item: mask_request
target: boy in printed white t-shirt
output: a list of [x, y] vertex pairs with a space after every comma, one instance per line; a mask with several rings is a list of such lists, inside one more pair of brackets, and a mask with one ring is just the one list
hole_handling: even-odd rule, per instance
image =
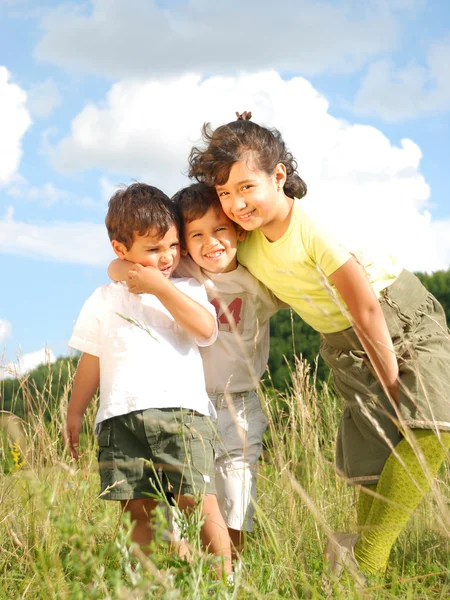
[[[174, 199], [181, 213], [183, 254], [189, 254], [178, 266], [177, 275], [193, 277], [205, 285], [209, 299], [216, 310], [219, 329], [218, 339], [213, 345], [199, 349], [203, 359], [207, 392], [218, 412], [215, 470], [218, 503], [236, 551], [243, 548], [243, 531], [252, 532], [253, 526], [254, 504], [256, 500], [256, 468], [262, 449], [262, 439], [267, 423], [255, 390], [266, 368], [269, 350], [269, 318], [281, 307], [286, 307], [272, 293], [237, 262], [237, 244], [242, 235], [235, 225], [223, 212], [215, 189], [202, 184], [194, 184], [176, 193]], [[114, 279], [128, 281], [130, 291], [143, 292], [147, 289], [145, 270], [141, 274], [138, 281], [129, 279], [129, 266], [116, 260], [110, 266], [108, 273]]]
[[[66, 435], [72, 457], [78, 458], [79, 435], [85, 410], [100, 384], [100, 404], [96, 419], [102, 499], [121, 501], [122, 510], [129, 513], [133, 524], [132, 539], [146, 552], [152, 538], [151, 514], [158, 503], [150, 496], [161, 488], [173, 494], [181, 510], [188, 511], [195, 505], [194, 494], [200, 494], [203, 523], [201, 534], [203, 543], [210, 552], [222, 558], [225, 572], [231, 573], [231, 553], [229, 536], [218, 506], [214, 482], [213, 430], [209, 417], [215, 413], [205, 389], [202, 361], [198, 348], [214, 343], [217, 335], [215, 312], [208, 300], [203, 286], [193, 279], [176, 279], [171, 277], [180, 260], [179, 225], [178, 211], [173, 202], [158, 189], [141, 183], [135, 183], [127, 188], [117, 191], [109, 202], [106, 224], [113, 249], [119, 258], [131, 261], [134, 265], [129, 274], [131, 281], [145, 271], [147, 294], [133, 295], [122, 282], [99, 287], [84, 304], [68, 345], [82, 351], [67, 412]], [[221, 572], [222, 560], [216, 567]]]

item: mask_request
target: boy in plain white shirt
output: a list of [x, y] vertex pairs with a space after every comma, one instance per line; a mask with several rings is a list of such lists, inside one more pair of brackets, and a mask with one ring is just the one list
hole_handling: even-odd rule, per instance
[[[207, 391], [218, 413], [217, 427], [215, 473], [219, 506], [228, 528], [232, 544], [237, 551], [242, 550], [245, 531], [252, 532], [254, 507], [256, 499], [256, 475], [257, 463], [262, 451], [262, 439], [267, 423], [255, 390], [267, 364], [269, 349], [269, 318], [280, 308], [286, 306], [237, 262], [237, 244], [242, 234], [223, 212], [215, 189], [202, 184], [194, 184], [177, 192], [174, 199], [179, 208], [182, 221], [183, 253], [191, 256], [181, 261], [176, 274], [193, 277], [205, 285], [208, 297], [216, 310], [219, 329], [218, 340], [211, 346], [201, 348]], [[131, 275], [130, 266], [115, 260], [107, 272], [114, 279], [127, 281], [130, 290], [139, 293], [147, 290], [147, 277], [144, 269], [137, 278]]]
[[215, 413], [205, 390], [202, 362], [198, 347], [211, 345], [218, 335], [214, 310], [208, 302], [204, 288], [193, 279], [173, 279], [172, 275], [180, 260], [178, 215], [174, 203], [158, 189], [141, 183], [136, 183], [115, 193], [109, 203], [106, 224], [113, 249], [119, 258], [133, 262], [128, 279], [137, 280], [145, 273], [146, 293], [142, 295], [131, 294], [123, 283], [112, 283], [99, 288], [86, 300], [68, 345], [82, 351], [67, 412], [66, 435], [72, 457], [78, 458], [79, 436], [85, 411], [100, 383], [100, 404], [96, 419], [102, 498], [120, 501], [124, 512], [129, 512], [133, 523], [132, 538], [145, 552], [152, 538], [151, 513], [157, 503], [150, 495], [161, 488], [174, 494], [180, 509], [187, 511], [195, 505], [194, 494], [200, 494], [203, 518], [202, 541], [211, 553], [224, 558], [224, 572], [231, 572], [229, 536], [218, 506], [214, 483], [213, 429], [208, 416]]

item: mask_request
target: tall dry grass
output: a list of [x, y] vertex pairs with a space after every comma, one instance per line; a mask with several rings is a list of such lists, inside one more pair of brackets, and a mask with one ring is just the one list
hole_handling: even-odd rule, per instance
[[[40, 393], [23, 377], [21, 384], [27, 408], [23, 420], [1, 411], [0, 458], [2, 466], [0, 478], [0, 598], [52, 600], [179, 598], [343, 598], [361, 598], [350, 580], [335, 582], [323, 564], [322, 552], [326, 537], [333, 530], [354, 530], [356, 521], [356, 492], [335, 475], [333, 466], [334, 442], [340, 414], [340, 403], [329, 386], [316, 382], [308, 364], [298, 360], [293, 371], [290, 392], [282, 395], [267, 387], [263, 398], [269, 425], [260, 471], [254, 533], [248, 536], [246, 549], [236, 575], [237, 585], [233, 592], [211, 578], [211, 559], [200, 550], [198, 534], [199, 524], [194, 519], [187, 524], [194, 555], [192, 564], [184, 563], [169, 552], [161, 540], [166, 525], [164, 511], [158, 511], [154, 551], [149, 561], [143, 565], [135, 560], [129, 549], [129, 527], [122, 527], [117, 504], [99, 500], [95, 440], [93, 429], [95, 404], [89, 408], [81, 441], [82, 457], [78, 463], [69, 458], [63, 447], [61, 434], [71, 382], [60, 389], [56, 398], [50, 397], [51, 381]], [[450, 544], [449, 524], [450, 476], [448, 460], [430, 493], [396, 543], [391, 556], [391, 568], [386, 580], [371, 581], [363, 597], [376, 598], [449, 598], [450, 594], [448, 571]]]

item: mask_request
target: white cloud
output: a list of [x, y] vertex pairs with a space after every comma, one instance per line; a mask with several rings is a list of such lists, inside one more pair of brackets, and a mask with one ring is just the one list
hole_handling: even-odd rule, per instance
[[[86, 106], [72, 121], [71, 134], [54, 147], [47, 145], [55, 167], [64, 172], [79, 171], [97, 167], [118, 174], [127, 173], [130, 177], [151, 179], [155, 185], [167, 185], [171, 181], [173, 190], [184, 181], [182, 172], [185, 167], [185, 160], [193, 141], [197, 139], [204, 116], [211, 107], [210, 102], [217, 102], [218, 86], [234, 86], [234, 95], [239, 94], [238, 85], [245, 94], [245, 76], [237, 81], [233, 78], [214, 78], [202, 82], [200, 76], [189, 75], [163, 83], [158, 81], [138, 82], [120, 82], [112, 86], [105, 102], [99, 106], [92, 104]], [[228, 90], [228, 100], [232, 91]]]
[[13, 207], [9, 207], [4, 217], [0, 219], [0, 254], [12, 254], [42, 259], [48, 259], [60, 262], [65, 262], [103, 266], [107, 265], [114, 256], [110, 247], [105, 226], [100, 224], [77, 222], [59, 222], [38, 224], [38, 223], [31, 224], [14, 220]]
[[448, 72], [450, 57], [450, 38], [432, 43], [428, 52], [426, 67], [411, 62], [403, 68], [397, 68], [392, 61], [387, 60], [377, 61], [370, 66], [367, 73], [355, 98], [354, 105], [355, 111], [361, 114], [374, 115], [380, 116], [387, 121], [393, 121], [417, 117], [449, 110], [450, 106], [450, 80], [448, 76]]
[[51, 350], [45, 347], [41, 349], [18, 357], [17, 361], [12, 361], [3, 366], [0, 365], [0, 380], [20, 377], [33, 370], [43, 364], [51, 364], [55, 362], [56, 358]]
[[263, 68], [274, 68], [283, 72], [315, 74], [327, 71], [350, 72], [357, 70], [370, 59], [395, 47], [398, 35], [397, 21], [386, 3], [375, 0], [365, 0], [364, 6], [351, 2], [336, 2], [329, 0], [279, 0], [276, 4], [257, 0], [218, 2], [195, 0], [163, 4], [155, 0], [93, 0], [82, 4], [65, 4], [51, 11], [43, 23], [45, 34], [36, 47], [35, 54], [38, 59], [70, 69], [99, 74], [113, 79], [135, 76], [164, 77], [189, 72], [235, 73], [237, 69], [256, 71]]
[[40, 118], [48, 117], [55, 109], [61, 105], [62, 101], [62, 97], [56, 84], [52, 78], [47, 78], [45, 81], [37, 83], [28, 90], [27, 106], [32, 116]]
[[[252, 109], [256, 122], [273, 125], [280, 129], [299, 164], [299, 172], [309, 185], [309, 202], [323, 214], [328, 215], [354, 245], [368, 241], [375, 245], [384, 244], [399, 255], [409, 268], [426, 270], [449, 267], [450, 262], [441, 225], [434, 222], [428, 211], [429, 188], [420, 172], [421, 150], [411, 140], [403, 140], [400, 147], [395, 147], [377, 128], [339, 121], [328, 112], [328, 102], [305, 79], [297, 77], [285, 82], [276, 72], [263, 72], [258, 74], [202, 79], [195, 75], [165, 81], [119, 82], [112, 87], [104, 103], [88, 106], [73, 120], [71, 133], [52, 149], [54, 164], [67, 170], [96, 168], [144, 179], [170, 193], [188, 182], [181, 174], [186, 170], [186, 159], [192, 144], [199, 140], [201, 124], [207, 119], [215, 126], [233, 118], [235, 110]], [[101, 185], [106, 189], [111, 184], [108, 178]]]
[[[79, 197], [62, 189], [57, 188], [53, 183], [48, 182], [40, 186], [32, 186], [29, 181], [18, 172], [13, 178], [6, 189], [6, 194], [17, 201], [19, 199], [28, 202], [36, 203], [45, 208], [49, 208], [57, 204], [73, 205], [82, 206], [88, 209], [103, 209], [104, 205], [103, 201], [95, 200], [88, 196]], [[101, 184], [102, 194], [104, 188]]]
[[12, 326], [10, 322], [8, 320], [4, 319], [0, 319], [0, 344], [4, 342], [7, 338], [11, 336], [12, 332]]
[[47, 183], [39, 187], [30, 185], [30, 184], [24, 177], [19, 174], [17, 174], [12, 181], [7, 190], [8, 195], [15, 198], [21, 198], [33, 202], [37, 202], [46, 207], [49, 207], [60, 202], [67, 202], [69, 199], [69, 195], [66, 191], [58, 189], [51, 183]]
[[110, 179], [104, 176], [100, 178], [100, 189], [101, 203], [105, 206], [105, 210], [108, 203], [113, 194], [117, 191], [118, 187], [118, 183], [113, 183]]
[[31, 120], [25, 105], [26, 101], [26, 94], [19, 86], [10, 82], [10, 74], [4, 66], [0, 66], [0, 185], [6, 183], [13, 177], [17, 170], [19, 165], [22, 153], [21, 144], [23, 136], [31, 124]]

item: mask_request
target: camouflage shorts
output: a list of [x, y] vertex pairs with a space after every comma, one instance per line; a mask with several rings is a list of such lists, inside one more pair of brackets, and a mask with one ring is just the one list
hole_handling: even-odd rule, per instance
[[214, 433], [209, 417], [184, 409], [164, 409], [151, 408], [130, 413], [108, 419], [100, 423], [98, 434], [98, 457], [101, 482], [101, 497], [110, 500], [125, 500], [148, 497], [157, 492], [180, 494], [215, 494], [214, 455], [213, 445]]
[[399, 366], [399, 407], [394, 409], [384, 393], [378, 380], [374, 375], [366, 354], [352, 328], [341, 332], [322, 335], [321, 354], [332, 370], [335, 387], [345, 401], [336, 446], [336, 470], [352, 484], [369, 484], [377, 481], [392, 448], [402, 439], [404, 428], [419, 429], [450, 430], [450, 338], [443, 309], [434, 296], [425, 289], [415, 275], [404, 270], [395, 281], [381, 293], [380, 303], [393, 343]]

